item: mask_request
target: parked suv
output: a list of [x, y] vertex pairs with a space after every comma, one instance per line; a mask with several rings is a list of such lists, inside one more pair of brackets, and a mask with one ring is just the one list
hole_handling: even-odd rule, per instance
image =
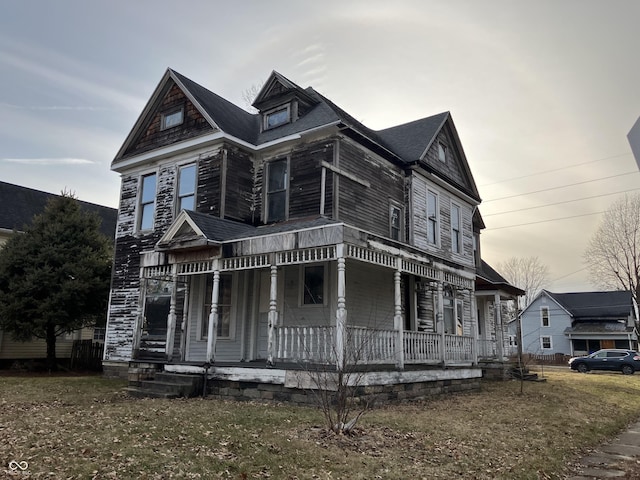
[[581, 373], [585, 373], [591, 370], [599, 370], [620, 371], [626, 375], [633, 374], [636, 370], [640, 370], [640, 356], [636, 351], [619, 349], [603, 349], [586, 356], [571, 358], [568, 363], [572, 370], [576, 370]]

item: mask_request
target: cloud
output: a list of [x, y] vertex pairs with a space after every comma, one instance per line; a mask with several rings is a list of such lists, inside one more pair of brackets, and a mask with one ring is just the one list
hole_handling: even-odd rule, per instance
[[91, 164], [95, 164], [96, 162], [87, 159], [75, 158], [66, 158], [4, 158], [0, 160], [0, 161], [10, 163], [16, 163], [24, 165], [74, 165]]
[[47, 105], [18, 105], [0, 102], [0, 107], [3, 107], [20, 110], [39, 111], [106, 111], [113, 110], [112, 108], [102, 107], [89, 106], [85, 106], [55, 105], [45, 106]]

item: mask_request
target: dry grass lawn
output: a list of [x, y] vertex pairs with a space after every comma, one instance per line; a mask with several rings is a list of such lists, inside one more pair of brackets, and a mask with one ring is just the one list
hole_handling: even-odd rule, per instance
[[[567, 371], [545, 371], [546, 383], [525, 383], [523, 396], [518, 382], [483, 382], [481, 392], [439, 397], [426, 401], [374, 409], [362, 417], [356, 435], [341, 438], [325, 431], [320, 410], [279, 404], [239, 403], [207, 399], [171, 400], [131, 399], [123, 392], [124, 382], [94, 377], [0, 377], [0, 477], [42, 479], [256, 479], [418, 479], [422, 478], [509, 479], [565, 478], [577, 455], [611, 437], [640, 416], [640, 374], [631, 376], [616, 374], [580, 374]], [[22, 472], [13, 462], [28, 462], [28, 468]]]

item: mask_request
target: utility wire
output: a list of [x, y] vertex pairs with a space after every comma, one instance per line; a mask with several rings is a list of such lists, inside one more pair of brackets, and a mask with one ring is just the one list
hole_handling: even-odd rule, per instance
[[631, 192], [635, 191], [640, 190], [640, 188], [632, 189], [609, 193], [591, 196], [579, 198], [578, 199], [562, 201], [558, 202], [540, 205], [538, 206], [528, 207], [501, 212], [494, 213], [488, 214], [483, 214], [483, 217], [487, 217], [530, 210], [569, 203], [574, 202], [613, 195], [618, 194]]
[[582, 217], [602, 214], [606, 211], [599, 211], [601, 212], [596, 212], [571, 216], [551, 219], [538, 221], [519, 224], [510, 225], [498, 227], [488, 228], [485, 230], [490, 231], [525, 226], [544, 223], [562, 220], [564, 220]]
[[625, 153], [603, 158], [580, 163], [538, 172], [520, 176], [497, 181], [490, 183], [479, 185], [479, 187], [483, 187], [508, 182], [513, 180], [517, 180], [547, 173], [555, 172], [571, 168], [585, 165], [602, 161], [629, 155], [629, 153]]
[[481, 203], [486, 203], [501, 200], [513, 198], [538, 193], [550, 191], [573, 186], [586, 184], [608, 179], [615, 178], [627, 175], [640, 173], [638, 170], [633, 170], [635, 171], [619, 174], [613, 175], [596, 179], [579, 182], [555, 187], [552, 187], [535, 191], [523, 193], [502, 197], [486, 200]]

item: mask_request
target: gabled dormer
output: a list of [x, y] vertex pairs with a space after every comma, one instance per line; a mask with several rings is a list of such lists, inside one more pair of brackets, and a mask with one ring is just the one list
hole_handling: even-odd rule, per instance
[[261, 131], [271, 130], [281, 126], [295, 122], [314, 106], [319, 102], [310, 96], [306, 91], [274, 70], [261, 89], [252, 105], [259, 111], [261, 122]]

